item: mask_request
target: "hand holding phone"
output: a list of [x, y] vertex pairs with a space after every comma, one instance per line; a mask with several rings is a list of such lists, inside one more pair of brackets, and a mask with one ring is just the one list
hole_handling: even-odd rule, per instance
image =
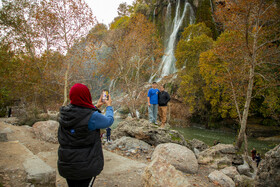
[[101, 100], [104, 104], [106, 100], [109, 100], [109, 94], [108, 90], [103, 90], [102, 93]]

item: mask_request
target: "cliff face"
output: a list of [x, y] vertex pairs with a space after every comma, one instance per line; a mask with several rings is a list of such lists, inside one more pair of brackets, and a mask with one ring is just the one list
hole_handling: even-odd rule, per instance
[[[163, 40], [165, 39], [172, 33], [168, 32], [168, 22], [171, 22], [171, 25], [176, 15], [176, 13], [177, 3], [180, 2], [180, 15], [182, 15], [185, 3], [189, 3], [193, 12], [193, 16], [195, 17], [195, 22], [205, 22], [208, 27], [214, 30], [215, 30], [215, 27], [212, 16], [212, 12], [217, 1], [213, 0], [158, 0], [147, 0], [143, 2], [145, 2], [147, 7], [148, 7], [146, 13], [149, 18], [155, 23], [160, 33], [160, 36], [162, 36]], [[180, 37], [180, 33], [182, 32], [184, 28], [188, 26], [191, 20], [190, 19], [191, 16], [189, 11], [187, 11], [182, 24], [179, 30], [177, 37], [178, 38]], [[169, 16], [168, 11], [168, 7], [170, 3], [170, 9], [171, 13]]]
[[[161, 35], [163, 40], [165, 40], [169, 37], [172, 32], [172, 23], [173, 23], [176, 16], [177, 3], [181, 2], [180, 3], [178, 16], [182, 16], [182, 14], [184, 11], [184, 7], [187, 2], [189, 2], [191, 6], [189, 9], [191, 8], [193, 11], [195, 8], [193, 4], [192, 5], [192, 0], [166, 0], [160, 1], [162, 0], [158, 0], [151, 3], [149, 3], [149, 7], [150, 11], [149, 10], [150, 15], [149, 16], [151, 20], [155, 23]], [[179, 31], [177, 35], [177, 39], [179, 39], [180, 35], [184, 28], [188, 26], [190, 22], [190, 15], [189, 11], [186, 11], [186, 15], [185, 15], [182, 23], [179, 29]]]

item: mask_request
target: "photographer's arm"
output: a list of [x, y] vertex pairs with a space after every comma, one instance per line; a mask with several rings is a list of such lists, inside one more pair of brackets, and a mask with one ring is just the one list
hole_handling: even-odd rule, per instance
[[106, 114], [104, 115], [98, 112], [94, 112], [91, 117], [88, 123], [89, 130], [103, 129], [108, 127], [112, 125], [114, 121], [114, 117], [113, 108], [111, 106], [107, 106], [106, 110]]

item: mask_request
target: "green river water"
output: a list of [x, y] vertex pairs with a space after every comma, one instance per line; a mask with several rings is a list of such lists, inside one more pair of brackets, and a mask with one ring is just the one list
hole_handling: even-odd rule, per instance
[[[176, 130], [183, 134], [185, 138], [190, 140], [195, 138], [204, 142], [210, 146], [212, 146], [215, 140], [219, 140], [222, 143], [227, 144], [231, 144], [235, 143], [235, 140], [237, 136], [235, 133], [229, 132], [225, 132], [217, 130], [210, 130], [202, 128], [194, 127], [172, 127], [172, 129]], [[249, 136], [248, 141], [248, 151], [252, 150], [254, 147], [262, 156], [266, 152], [275, 147], [278, 144], [275, 142], [261, 141], [255, 138], [250, 138]]]

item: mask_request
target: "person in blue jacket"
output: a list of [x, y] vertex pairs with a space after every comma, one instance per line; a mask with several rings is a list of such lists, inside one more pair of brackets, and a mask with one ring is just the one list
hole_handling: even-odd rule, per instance
[[111, 128], [109, 126], [106, 130], [107, 142], [112, 140], [110, 138], [111, 134]]
[[147, 95], [148, 103], [149, 119], [150, 122], [156, 124], [157, 124], [157, 120], [158, 106], [158, 99], [159, 89], [157, 89], [157, 83], [155, 82], [152, 83], [152, 88], [150, 88]]
[[[58, 151], [58, 160], [57, 162], [59, 174], [66, 179], [69, 187], [90, 187], [92, 186], [97, 175], [99, 175], [103, 169], [104, 165], [104, 160], [101, 143], [100, 134], [100, 129], [105, 129], [112, 125], [114, 121], [113, 113], [113, 109], [111, 105], [112, 101], [109, 94], [109, 99], [102, 102], [100, 97], [96, 107], [92, 104], [92, 98], [89, 90], [84, 84], [76, 83], [70, 90], [69, 97], [70, 95], [70, 104], [66, 106], [61, 107], [60, 111], [58, 135], [59, 146]], [[107, 106], [105, 115], [101, 114], [100, 110], [97, 109], [104, 104]]]

